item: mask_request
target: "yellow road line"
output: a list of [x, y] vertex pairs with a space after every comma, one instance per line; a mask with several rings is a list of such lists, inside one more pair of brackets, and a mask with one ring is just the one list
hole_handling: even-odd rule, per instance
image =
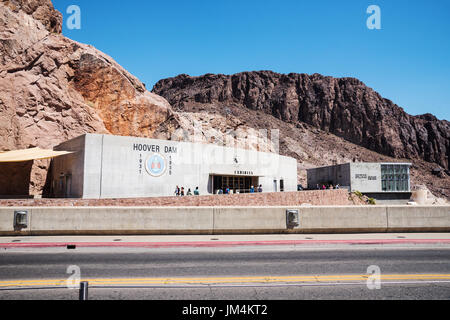
[[[129, 278], [107, 279], [82, 279], [82, 281], [87, 281], [91, 286], [102, 285], [106, 286], [111, 285], [143, 285], [148, 284], [157, 285], [180, 284], [214, 284], [233, 283], [237, 284], [242, 283], [279, 283], [324, 282], [341, 282], [345, 281], [360, 282], [365, 282], [370, 275], [328, 275], [294, 276], [276, 276], [242, 277], [222, 277], [200, 278]], [[67, 285], [67, 280], [63, 279], [44, 279], [40, 280], [22, 280], [0, 281], [0, 287], [51, 287], [49, 286], [64, 287]], [[386, 280], [450, 280], [450, 274], [394, 274], [390, 275], [380, 275], [381, 281]]]

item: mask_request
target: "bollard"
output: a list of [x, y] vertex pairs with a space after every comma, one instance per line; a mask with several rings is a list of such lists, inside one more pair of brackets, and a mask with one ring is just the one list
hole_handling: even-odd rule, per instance
[[79, 300], [88, 300], [88, 282], [82, 282], [80, 283]]

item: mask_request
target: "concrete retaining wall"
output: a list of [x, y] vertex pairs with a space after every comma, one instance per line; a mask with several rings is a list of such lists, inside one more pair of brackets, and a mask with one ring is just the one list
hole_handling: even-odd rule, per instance
[[[179, 207], [175, 208], [159, 207], [102, 207], [0, 208], [0, 235], [32, 235], [127, 234], [216, 234], [249, 233], [328, 233], [373, 232], [450, 232], [450, 206], [353, 206], [295, 207]], [[14, 210], [29, 210], [28, 228], [14, 232]], [[292, 229], [286, 227], [286, 209], [299, 209], [299, 226]]]
[[378, 206], [339, 207], [328, 206], [326, 207], [313, 207], [300, 209], [300, 226], [294, 230], [310, 233], [362, 232], [387, 232], [387, 222], [388, 218], [386, 212], [386, 207]]
[[214, 209], [214, 233], [270, 233], [281, 232], [286, 229], [286, 207], [236, 207], [232, 208], [226, 207]]
[[31, 234], [144, 234], [195, 233], [204, 233], [208, 234], [212, 233], [213, 227], [213, 208], [124, 208], [119, 208], [32, 208], [31, 230]]
[[449, 231], [450, 221], [450, 206], [435, 206], [429, 207], [425, 206], [409, 207], [405, 211], [404, 207], [398, 206], [386, 207], [388, 218], [388, 229], [393, 232], [416, 231], [421, 231], [425, 232], [430, 231], [440, 231], [444, 232]]

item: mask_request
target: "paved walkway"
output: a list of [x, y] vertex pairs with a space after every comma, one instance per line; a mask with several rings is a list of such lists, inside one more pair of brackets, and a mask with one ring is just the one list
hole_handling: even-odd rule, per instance
[[29, 236], [21, 237], [0, 237], [0, 248], [26, 248], [65, 247], [69, 245], [74, 245], [78, 247], [215, 247], [238, 246], [265, 245], [297, 245], [320, 244], [403, 244], [450, 243], [450, 233], [394, 233], [390, 234], [321, 234], [247, 235], [188, 235], [166, 236], [60, 236], [31, 237]]

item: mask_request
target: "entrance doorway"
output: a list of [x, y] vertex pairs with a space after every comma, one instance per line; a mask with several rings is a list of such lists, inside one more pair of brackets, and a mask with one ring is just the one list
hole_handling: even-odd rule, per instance
[[249, 193], [252, 186], [254, 187], [256, 192], [258, 184], [259, 178], [252, 176], [222, 176], [214, 175], [212, 177], [213, 183], [212, 190], [215, 195], [219, 189], [225, 190], [228, 186], [233, 193]]
[[53, 183], [53, 196], [57, 198], [70, 198], [72, 195], [72, 176], [71, 174], [67, 174], [61, 173], [58, 178], [58, 180], [54, 180]]

